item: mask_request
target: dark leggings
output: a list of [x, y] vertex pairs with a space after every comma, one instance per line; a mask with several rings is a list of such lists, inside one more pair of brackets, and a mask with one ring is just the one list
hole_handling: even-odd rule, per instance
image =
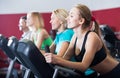
[[101, 75], [97, 78], [120, 78], [120, 62], [113, 70], [103, 75]]

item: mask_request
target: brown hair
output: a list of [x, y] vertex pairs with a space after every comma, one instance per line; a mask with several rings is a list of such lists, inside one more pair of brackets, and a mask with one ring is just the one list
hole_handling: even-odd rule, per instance
[[[91, 30], [98, 34], [99, 37], [101, 38], [101, 34], [98, 22], [97, 22], [94, 17], [94, 20], [91, 12], [90, 9], [86, 6], [82, 4], [78, 4], [74, 6], [76, 7], [74, 8], [77, 8], [79, 10], [80, 16], [81, 17], [85, 19], [85, 22], [84, 22], [82, 27], [83, 29], [89, 27], [90, 27], [91, 22], [93, 22], [92, 26], [94, 26], [94, 28], [95, 29]], [[103, 47], [104, 47], [107, 53], [109, 53], [109, 51], [103, 42]], [[103, 39], [101, 39], [101, 40], [102, 40]]]
[[[85, 19], [85, 22], [84, 22], [82, 27], [83, 29], [89, 27], [92, 21], [92, 14], [89, 8], [86, 6], [82, 4], [77, 4], [76, 6], [75, 4], [75, 9], [76, 7], [79, 11], [81, 17]], [[95, 32], [100, 36], [100, 30], [99, 25], [95, 19], [94, 22], [95, 25], [93, 26], [95, 26], [94, 31]]]
[[76, 8], [79, 10], [80, 16], [81, 17], [85, 19], [85, 21], [83, 25], [84, 25], [83, 28], [85, 28], [89, 26], [91, 21], [91, 16], [92, 16], [90, 11], [88, 7], [84, 5], [80, 4], [76, 4], [78, 5], [75, 5], [75, 9]]

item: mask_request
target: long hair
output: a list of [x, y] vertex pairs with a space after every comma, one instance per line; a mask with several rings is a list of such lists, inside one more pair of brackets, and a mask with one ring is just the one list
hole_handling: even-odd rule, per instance
[[[81, 4], [76, 4], [78, 5], [73, 6], [79, 10], [80, 16], [81, 17], [85, 19], [85, 21], [82, 26], [82, 29], [86, 28], [91, 26], [91, 21], [92, 23], [93, 21], [93, 25], [92, 26], [94, 26], [94, 30], [91, 31], [93, 31], [97, 34], [98, 34], [99, 37], [102, 41], [101, 36], [101, 34], [98, 22], [94, 19], [96, 18], [93, 18], [92, 14], [89, 8], [85, 5]], [[109, 53], [109, 51], [103, 42], [103, 47], [104, 47], [107, 53]]]
[[28, 14], [32, 14], [31, 15], [34, 20], [34, 25], [38, 28], [36, 29], [40, 28], [44, 28], [44, 21], [42, 16], [41, 13], [37, 12], [31, 12]]

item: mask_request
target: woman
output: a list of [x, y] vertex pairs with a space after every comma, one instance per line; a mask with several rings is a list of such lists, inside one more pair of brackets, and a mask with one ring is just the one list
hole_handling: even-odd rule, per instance
[[33, 41], [36, 45], [41, 51], [45, 50], [45, 46], [50, 46], [52, 43], [52, 39], [44, 27], [44, 22], [42, 17], [40, 13], [38, 12], [31, 12], [27, 14], [27, 26], [29, 26], [29, 27], [32, 32], [32, 39]]
[[71, 68], [84, 72], [86, 69], [91, 68], [100, 73], [99, 78], [119, 78], [120, 76], [120, 65], [118, 61], [114, 59], [109, 55], [108, 50], [104, 45], [100, 36], [100, 32], [99, 27], [96, 21], [94, 20], [95, 24], [94, 22], [95, 26], [94, 31], [89, 31], [91, 30], [90, 27], [92, 20], [92, 16], [90, 11], [88, 7], [84, 5], [80, 4], [77, 5], [71, 9], [69, 15], [67, 19], [68, 23], [68, 27], [73, 29], [75, 34], [74, 35], [71, 40], [70, 45], [64, 58], [68, 59], [73, 55], [75, 55], [75, 60], [76, 58], [77, 62], [72, 62], [64, 59], [53, 54], [47, 53], [44, 55], [46, 59], [47, 62], [50, 63], [56, 64]]
[[69, 45], [71, 39], [73, 35], [73, 30], [71, 29], [67, 29], [67, 23], [66, 19], [68, 15], [68, 12], [66, 10], [62, 9], [57, 9], [53, 11], [51, 15], [51, 18], [50, 22], [52, 26], [52, 30], [58, 31], [57, 32], [57, 33], [55, 37], [55, 39], [51, 46], [50, 47], [51, 52], [57, 54], [57, 55], [62, 57], [66, 51]]

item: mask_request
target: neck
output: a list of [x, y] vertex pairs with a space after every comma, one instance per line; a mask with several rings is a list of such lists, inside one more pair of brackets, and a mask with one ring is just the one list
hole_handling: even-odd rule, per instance
[[62, 25], [58, 28], [58, 32], [63, 32], [65, 29], [66, 28]]
[[38, 28], [35, 26], [33, 26], [32, 29], [33, 32], [37, 32], [39, 28]]
[[89, 31], [89, 28], [85, 28], [85, 29], [80, 28], [81, 26], [78, 27], [78, 28], [74, 29], [74, 31], [76, 35], [78, 38], [82, 38], [84, 36], [87, 31]]
[[23, 33], [25, 33], [29, 31], [29, 29], [27, 28], [23, 30]]

